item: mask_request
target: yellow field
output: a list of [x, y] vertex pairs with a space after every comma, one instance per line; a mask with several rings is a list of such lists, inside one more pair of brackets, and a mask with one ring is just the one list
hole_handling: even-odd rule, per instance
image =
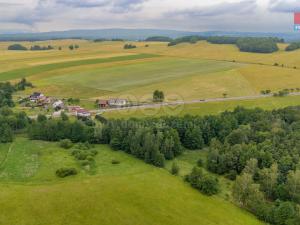
[[[30, 51], [23, 52], [7, 51], [7, 46], [13, 43], [5, 42], [0, 43], [0, 80], [17, 80], [25, 76], [37, 87], [33, 90], [27, 90], [26, 95], [33, 91], [41, 91], [48, 95], [56, 97], [75, 97], [91, 101], [97, 98], [122, 97], [130, 96], [131, 100], [142, 101], [151, 101], [153, 91], [157, 89], [163, 90], [168, 100], [177, 99], [187, 100], [220, 97], [226, 92], [229, 96], [245, 96], [258, 94], [262, 90], [269, 89], [276, 91], [283, 89], [300, 88], [300, 51], [284, 52], [285, 43], [280, 45], [280, 51], [270, 54], [245, 53], [240, 51], [233, 45], [216, 45], [201, 41], [196, 44], [182, 44], [168, 48], [166, 43], [150, 42], [136, 42], [137, 49], [123, 50], [124, 42], [104, 42], [96, 43], [84, 40], [58, 40], [32, 43], [25, 42], [21, 44], [29, 47], [35, 44], [43, 46], [51, 45], [57, 48], [61, 46], [64, 50], [38, 51], [34, 52]], [[67, 48], [71, 44], [77, 44], [81, 47], [77, 50], [71, 51]], [[151, 57], [144, 57], [144, 54], [151, 54]], [[103, 59], [103, 62], [91, 62]], [[273, 66], [276, 62], [281, 66]], [[90, 59], [91, 63], [85, 63]], [[145, 47], [146, 43], [150, 47]], [[60, 65], [56, 69], [55, 65]]]

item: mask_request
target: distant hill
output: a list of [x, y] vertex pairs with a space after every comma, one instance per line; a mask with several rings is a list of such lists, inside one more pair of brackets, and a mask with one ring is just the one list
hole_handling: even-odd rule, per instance
[[270, 33], [248, 32], [231, 32], [215, 31], [201, 32], [181, 31], [173, 30], [151, 29], [98, 29], [96, 30], [79, 30], [57, 31], [50, 32], [32, 33], [18, 33], [14, 34], [10, 33], [2, 34], [0, 32], [0, 41], [36, 41], [40, 40], [63, 39], [67, 39], [71, 38], [78, 39], [97, 39], [101, 38], [106, 39], [115, 39], [138, 40], [143, 40], [149, 37], [158, 36], [164, 36], [172, 38], [175, 38], [192, 35], [207, 36], [224, 36], [259, 37], [275, 37], [284, 38], [288, 42], [300, 40], [300, 33]]

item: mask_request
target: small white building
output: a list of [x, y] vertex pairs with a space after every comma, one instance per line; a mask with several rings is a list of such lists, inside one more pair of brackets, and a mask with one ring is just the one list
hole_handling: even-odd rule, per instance
[[64, 105], [63, 101], [59, 100], [55, 101], [52, 105], [52, 107], [55, 109], [63, 109], [64, 107]]
[[108, 101], [108, 105], [112, 107], [123, 107], [127, 105], [127, 100], [125, 99], [109, 99]]

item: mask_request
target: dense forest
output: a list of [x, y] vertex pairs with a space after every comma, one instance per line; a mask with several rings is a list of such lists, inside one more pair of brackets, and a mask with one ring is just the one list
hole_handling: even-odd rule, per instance
[[290, 44], [286, 47], [285, 51], [286, 50], [287, 51], [293, 51], [299, 49], [300, 49], [300, 42], [294, 42]]
[[144, 40], [147, 42], [172, 42], [173, 40], [172, 38], [163, 36], [152, 36], [154, 37], [150, 37]]
[[283, 39], [275, 38], [268, 38], [240, 37], [218, 36], [203, 37], [197, 36], [187, 36], [185, 37], [179, 38], [174, 40], [169, 43], [169, 46], [173, 46], [182, 43], [189, 43], [193, 44], [201, 40], [205, 40], [213, 44], [234, 44], [238, 47], [240, 51], [245, 52], [266, 53], [271, 53], [279, 50], [277, 44], [277, 43], [281, 43], [285, 41]]

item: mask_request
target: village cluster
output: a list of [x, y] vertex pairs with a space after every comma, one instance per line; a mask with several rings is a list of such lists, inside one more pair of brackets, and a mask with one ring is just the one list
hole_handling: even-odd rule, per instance
[[[20, 103], [21, 104], [26, 107], [41, 107], [48, 111], [53, 110], [53, 117], [58, 117], [62, 114], [61, 113], [66, 111], [71, 115], [78, 117], [85, 118], [87, 118], [91, 116], [91, 112], [89, 110], [85, 109], [80, 106], [76, 105], [70, 105], [70, 103], [63, 100], [47, 96], [42, 93], [38, 92], [34, 92], [33, 94], [26, 98], [21, 100]], [[96, 104], [99, 109], [114, 108], [119, 108], [124, 107], [128, 105], [128, 100], [126, 99], [112, 98], [107, 100], [103, 99], [96, 100]]]

